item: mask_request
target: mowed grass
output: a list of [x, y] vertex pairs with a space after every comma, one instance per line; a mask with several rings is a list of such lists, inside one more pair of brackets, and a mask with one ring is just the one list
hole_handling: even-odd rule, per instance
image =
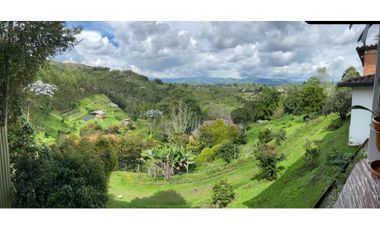
[[[247, 144], [240, 146], [241, 158], [227, 165], [218, 160], [206, 167], [201, 167], [187, 175], [177, 175], [168, 181], [151, 179], [144, 173], [136, 173], [116, 171], [112, 173], [109, 184], [110, 201], [107, 206], [113, 208], [128, 207], [145, 208], [172, 207], [176, 208], [187, 207], [210, 207], [212, 191], [212, 186], [221, 179], [226, 179], [233, 185], [236, 197], [229, 207], [237, 208], [252, 207], [313, 207], [315, 203], [323, 193], [335, 175], [333, 170], [325, 164], [326, 155], [335, 149], [348, 154], [353, 153], [354, 149], [347, 146], [348, 140], [348, 122], [346, 122], [338, 129], [330, 131], [326, 128], [338, 117], [334, 115], [329, 115], [305, 122], [298, 116], [287, 116], [260, 124], [251, 124], [247, 133], [248, 140]], [[258, 132], [264, 128], [269, 128], [275, 132], [284, 127], [287, 133], [287, 138], [284, 143], [277, 147], [277, 151], [285, 155], [286, 159], [279, 164], [283, 168], [280, 172], [278, 180], [270, 182], [262, 179], [258, 176], [260, 172], [252, 155], [252, 147], [257, 140]], [[316, 167], [306, 167], [303, 159], [305, 150], [304, 146], [308, 139], [312, 141], [320, 141], [321, 151]]]

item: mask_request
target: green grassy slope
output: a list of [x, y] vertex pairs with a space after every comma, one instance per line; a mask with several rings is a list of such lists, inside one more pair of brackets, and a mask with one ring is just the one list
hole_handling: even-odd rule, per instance
[[[127, 116], [120, 108], [111, 106], [111, 100], [106, 96], [102, 94], [97, 94], [89, 97], [85, 97], [76, 102], [74, 109], [60, 113], [58, 111], [54, 111], [44, 116], [34, 119], [38, 125], [40, 131], [36, 134], [39, 141], [49, 144], [53, 143], [58, 137], [60, 133], [69, 134], [69, 133], [78, 134], [81, 127], [91, 123], [96, 123], [105, 128], [112, 124], [116, 124], [121, 123], [123, 119], [127, 117]], [[94, 118], [87, 121], [80, 120], [80, 118], [85, 116], [96, 110], [102, 110], [106, 113], [103, 119]]]
[[[301, 117], [288, 116], [261, 124], [252, 124], [248, 132], [248, 143], [241, 147], [241, 151], [246, 155], [225, 167], [223, 162], [217, 161], [207, 167], [201, 168], [190, 174], [174, 176], [170, 181], [156, 180], [151, 179], [145, 174], [139, 174], [127, 172], [114, 172], [111, 176], [109, 190], [111, 197], [108, 207], [208, 207], [211, 200], [211, 190], [214, 183], [221, 179], [226, 179], [231, 182], [236, 193], [236, 198], [228, 207], [312, 207], [332, 179], [333, 174], [330, 168], [324, 164], [325, 155], [334, 149], [349, 153], [355, 150], [347, 146], [348, 121], [339, 129], [329, 132], [326, 127], [336, 118], [335, 114], [307, 122], [303, 122]], [[287, 156], [280, 164], [283, 168], [277, 181], [269, 182], [258, 178], [259, 171], [255, 162], [249, 155], [253, 144], [257, 139], [258, 131], [266, 127], [276, 130], [284, 126], [288, 135], [287, 140], [276, 149]], [[303, 160], [305, 143], [307, 138], [311, 140], [320, 140], [322, 150], [319, 161], [319, 166], [315, 168], [304, 167]]]
[[[294, 148], [284, 145], [283, 149], [286, 151], [293, 151], [296, 153], [291, 158], [293, 162], [279, 179], [273, 183], [264, 191], [256, 197], [255, 197], [244, 203], [249, 207], [282, 208], [308, 208], [313, 207], [332, 181], [334, 178], [335, 171], [325, 163], [326, 156], [335, 149], [347, 154], [352, 154], [356, 149], [347, 146], [348, 134], [348, 121], [340, 128], [333, 132], [327, 132], [319, 130], [314, 130], [314, 138], [318, 138], [321, 142], [320, 146], [321, 150], [320, 156], [318, 160], [318, 166], [314, 167], [305, 166], [304, 161], [304, 156], [301, 154], [298, 155], [302, 149], [301, 143], [303, 140], [294, 141]], [[300, 136], [304, 136], [306, 133], [300, 133]]]

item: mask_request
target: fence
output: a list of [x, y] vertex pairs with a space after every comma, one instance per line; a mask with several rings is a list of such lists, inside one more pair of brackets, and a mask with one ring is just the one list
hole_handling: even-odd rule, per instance
[[11, 190], [10, 171], [10, 165], [9, 152], [6, 127], [0, 127], [0, 208], [10, 208], [11, 204], [10, 197]]

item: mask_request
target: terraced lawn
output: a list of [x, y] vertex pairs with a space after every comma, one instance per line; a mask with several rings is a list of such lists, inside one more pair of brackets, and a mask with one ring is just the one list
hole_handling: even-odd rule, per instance
[[[37, 127], [40, 127], [37, 135], [37, 139], [40, 143], [51, 144], [55, 143], [61, 132], [62, 133], [67, 133], [79, 135], [80, 129], [84, 126], [93, 123], [99, 124], [102, 128], [106, 128], [110, 125], [118, 124], [122, 124], [124, 119], [129, 116], [119, 108], [111, 106], [112, 101], [104, 94], [99, 94], [88, 97], [86, 97], [78, 101], [73, 109], [60, 114], [59, 111], [54, 111], [38, 119]], [[149, 129], [144, 120], [140, 119], [132, 123], [137, 128], [132, 132], [148, 135]], [[80, 119], [89, 115], [91, 112], [96, 110], [102, 110], [106, 113], [103, 119], [95, 118], [96, 117], [84, 120]]]
[[[331, 131], [327, 129], [330, 123], [337, 119], [337, 115], [329, 115], [305, 122], [298, 116], [286, 116], [266, 123], [250, 125], [247, 135], [248, 139], [247, 144], [240, 146], [241, 158], [226, 166], [222, 161], [216, 161], [206, 167], [202, 167], [189, 174], [175, 176], [169, 181], [151, 179], [145, 173], [113, 172], [110, 179], [109, 192], [111, 197], [108, 207], [114, 208], [127, 207], [145, 208], [168, 207], [210, 207], [212, 185], [219, 180], [226, 179], [233, 185], [236, 197], [229, 207], [237, 208], [252, 207], [313, 207], [335, 175], [335, 170], [325, 164], [326, 155], [335, 149], [346, 154], [350, 154], [356, 150], [347, 146], [348, 138], [348, 120], [338, 129]], [[277, 147], [277, 151], [285, 155], [286, 159], [279, 164], [283, 168], [277, 181], [269, 182], [258, 177], [259, 170], [252, 154], [252, 147], [257, 140], [258, 132], [264, 128], [269, 128], [274, 131], [284, 128], [287, 133], [287, 138], [284, 143]], [[316, 166], [312, 168], [305, 166], [303, 158], [305, 150], [304, 146], [307, 140], [320, 141], [321, 152]]]

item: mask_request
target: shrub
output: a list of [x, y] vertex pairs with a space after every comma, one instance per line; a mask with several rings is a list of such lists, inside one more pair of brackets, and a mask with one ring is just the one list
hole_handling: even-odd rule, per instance
[[270, 142], [273, 138], [273, 134], [270, 129], [266, 128], [261, 130], [260, 129], [258, 136], [259, 142], [260, 144], [264, 144]]
[[328, 125], [327, 130], [335, 130], [341, 127], [344, 123], [345, 122], [341, 119], [337, 119], [335, 120], [334, 120]]
[[222, 144], [219, 144], [212, 147], [213, 148], [208, 147], [204, 148], [201, 152], [202, 153], [198, 154], [195, 158], [195, 161], [197, 165], [201, 165], [203, 164], [212, 162], [215, 158], [216, 157], [219, 150], [221, 148]]
[[95, 152], [100, 158], [103, 161], [105, 170], [107, 177], [109, 177], [112, 171], [117, 167], [118, 163], [118, 157], [116, 153], [114, 142], [111, 138], [104, 137], [100, 137], [95, 141], [94, 146], [94, 150]]
[[53, 149], [52, 153], [43, 161], [41, 171], [43, 173], [39, 178], [39, 192], [41, 196], [39, 203], [41, 207], [56, 208], [89, 208], [104, 207], [108, 199], [107, 189], [108, 189], [107, 178], [102, 160], [98, 156], [93, 154], [91, 151], [83, 149], [78, 150], [75, 145], [68, 143]]
[[205, 163], [212, 162], [215, 158], [216, 153], [210, 148], [208, 147], [206, 147], [196, 156], [195, 161], [197, 165], [201, 165]]
[[275, 140], [277, 145], [280, 145], [282, 141], [283, 142], [285, 139], [286, 141], [286, 130], [282, 128], [282, 129], [279, 130], [275, 135]]
[[142, 162], [141, 157], [141, 153], [144, 149], [151, 148], [156, 145], [154, 142], [144, 141], [142, 137], [134, 135], [130, 136], [126, 136], [122, 138], [119, 139], [116, 144], [116, 152], [118, 156], [118, 167], [120, 170], [124, 170], [131, 171], [136, 169]]
[[108, 187], [107, 182], [108, 178], [105, 172], [104, 164], [98, 155], [94, 153], [92, 148], [85, 148], [68, 139], [60, 145], [56, 146], [51, 149], [44, 147], [38, 149], [34, 147], [33, 152], [22, 152], [16, 156], [18, 158], [13, 158], [15, 173], [13, 177], [13, 182], [16, 189], [16, 199], [14, 205], [16, 207], [51, 208], [87, 208], [104, 207], [108, 199], [107, 189]]
[[185, 147], [189, 142], [189, 138], [186, 134], [182, 133], [174, 133], [170, 135], [169, 134], [168, 140], [171, 145], [173, 145]]
[[347, 161], [347, 157], [342, 153], [335, 149], [327, 155], [327, 164], [336, 167], [341, 168], [346, 165]]
[[235, 193], [234, 193], [232, 185], [227, 182], [223, 180], [218, 182], [213, 186], [212, 203], [213, 204], [220, 208], [226, 207], [235, 197]]
[[313, 165], [316, 163], [319, 155], [320, 150], [316, 143], [309, 140], [307, 140], [305, 146], [305, 163], [312, 166]]
[[226, 141], [231, 141], [235, 143], [239, 142], [239, 133], [240, 135], [238, 128], [234, 125], [225, 124], [224, 121], [219, 119], [214, 122], [210, 124], [204, 125], [199, 128], [200, 135], [199, 138], [201, 141], [205, 142], [207, 146], [213, 146]]
[[262, 175], [264, 178], [271, 181], [277, 179], [278, 175], [279, 168], [277, 167], [277, 163], [282, 160], [283, 160], [283, 156], [278, 155], [276, 152], [274, 147], [269, 145], [264, 144], [259, 146], [258, 145], [256, 155], [255, 153], [256, 158], [259, 162], [258, 166], [260, 167]]
[[200, 152], [205, 145], [206, 144], [202, 142], [196, 139], [195, 139], [191, 136], [189, 137], [189, 141], [186, 145], [186, 149], [187, 149], [193, 153], [194, 154], [196, 154]]
[[227, 142], [223, 144], [222, 144], [218, 152], [217, 151], [217, 155], [223, 159], [226, 163], [230, 163], [232, 160], [237, 158], [238, 150], [238, 149], [237, 145], [231, 142]]
[[122, 125], [118, 124], [113, 124], [109, 125], [107, 129], [103, 131], [107, 134], [121, 134], [122, 132], [122, 127], [123, 129]]
[[[116, 114], [115, 116], [115, 120], [120, 121], [122, 121], [124, 117], [124, 115], [122, 114]], [[115, 105], [117, 106], [116, 103]]]
[[102, 131], [102, 129], [100, 125], [99, 124], [95, 124], [91, 123], [92, 124], [89, 124], [85, 126], [80, 129], [80, 136], [89, 136], [95, 134], [96, 134]]

